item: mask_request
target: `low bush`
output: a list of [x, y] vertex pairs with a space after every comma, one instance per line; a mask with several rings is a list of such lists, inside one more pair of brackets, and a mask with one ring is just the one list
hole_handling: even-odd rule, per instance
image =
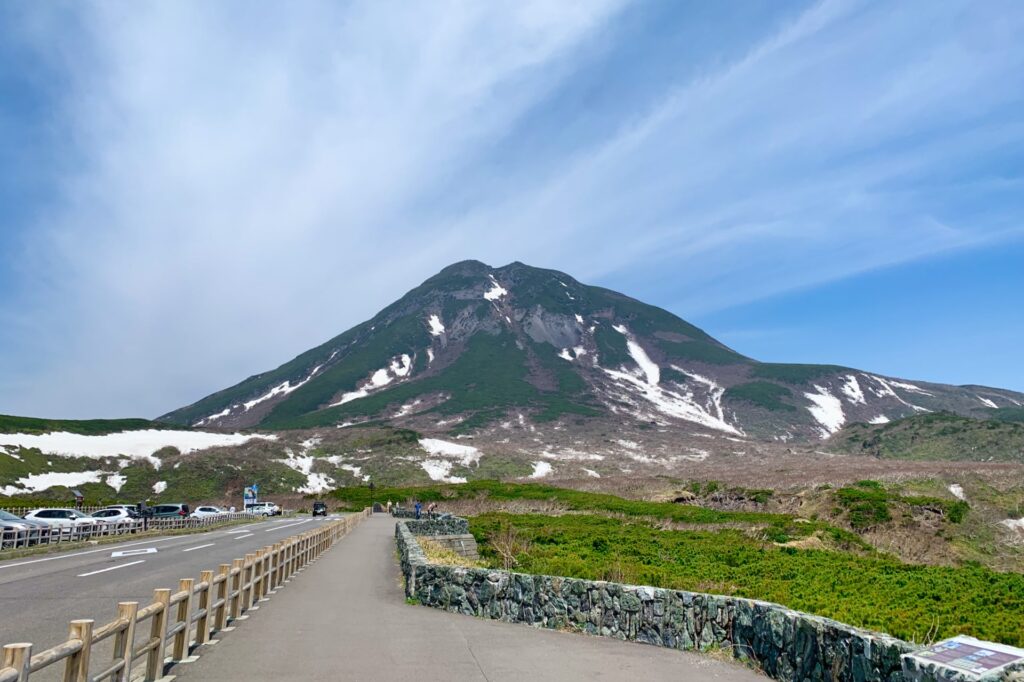
[[[782, 547], [755, 539], [740, 530], [702, 531], [665, 531], [627, 520], [578, 514], [557, 517], [492, 513], [471, 519], [470, 529], [480, 544], [481, 556], [498, 568], [504, 564], [490, 544], [491, 537], [512, 527], [528, 551], [516, 555], [517, 571], [595, 579], [722, 594], [770, 601], [858, 626], [921, 642], [931, 629], [936, 637], [965, 634], [1018, 646], [1024, 644], [1024, 575], [995, 572], [976, 564], [958, 568], [904, 564], [894, 558], [877, 554], [866, 556], [839, 551]], [[845, 532], [833, 528], [829, 531], [842, 537]]]

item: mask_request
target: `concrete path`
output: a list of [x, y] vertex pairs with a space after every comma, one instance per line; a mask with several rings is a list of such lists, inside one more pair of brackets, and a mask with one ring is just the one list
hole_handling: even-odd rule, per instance
[[381, 515], [370, 518], [273, 597], [235, 630], [221, 635], [222, 643], [205, 648], [197, 662], [176, 665], [170, 672], [183, 681], [319, 680], [400, 681], [425, 682], [551, 680], [719, 680], [723, 682], [764, 682], [764, 677], [739, 665], [693, 654], [599, 637], [537, 629], [528, 626], [478, 619], [405, 603], [393, 540], [394, 519]]

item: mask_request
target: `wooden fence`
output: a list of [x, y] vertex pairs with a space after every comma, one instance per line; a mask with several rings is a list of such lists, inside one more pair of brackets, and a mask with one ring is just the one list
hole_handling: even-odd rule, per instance
[[[119, 602], [117, 619], [99, 626], [89, 619], [70, 621], [68, 640], [35, 654], [31, 643], [15, 643], [4, 646], [0, 672], [0, 682], [25, 682], [33, 673], [63, 663], [65, 682], [132, 682], [135, 678], [153, 682], [162, 677], [167, 666], [185, 659], [240, 617], [332, 546], [368, 514], [368, 509], [309, 531], [293, 536], [211, 570], [202, 571], [197, 582], [194, 578], [180, 579], [177, 591], [156, 588], [152, 603], [140, 607], [139, 602]], [[91, 655], [95, 645], [113, 637], [113, 653], [102, 669], [95, 671]], [[132, 675], [137, 663], [145, 667], [142, 674]]]

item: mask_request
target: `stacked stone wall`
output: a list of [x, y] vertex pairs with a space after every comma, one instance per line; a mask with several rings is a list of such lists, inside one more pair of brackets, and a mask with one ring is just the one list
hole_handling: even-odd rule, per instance
[[[556, 629], [569, 630], [683, 650], [722, 650], [757, 666], [772, 678], [795, 682], [896, 682], [909, 679], [928, 682], [939, 679], [933, 670], [923, 669], [901, 656], [921, 648], [890, 636], [862, 630], [825, 618], [802, 613], [769, 602], [618, 583], [430, 564], [416, 541], [415, 535], [443, 534], [440, 526], [431, 534], [430, 521], [396, 523], [396, 537], [408, 597], [424, 605], [473, 616]], [[990, 680], [1017, 680], [1013, 672]]]

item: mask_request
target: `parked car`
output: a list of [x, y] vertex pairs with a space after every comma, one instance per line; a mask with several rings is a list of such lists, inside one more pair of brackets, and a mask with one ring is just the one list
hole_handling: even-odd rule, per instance
[[327, 506], [325, 502], [319, 501], [315, 501], [312, 506], [312, 516], [327, 516]]
[[0, 547], [6, 548], [36, 544], [46, 541], [49, 535], [49, 525], [38, 521], [24, 519], [5, 511], [0, 510]]
[[50, 525], [42, 521], [31, 519], [25, 519], [8, 512], [0, 510], [0, 531], [4, 528], [10, 528], [10, 532], [25, 530], [30, 544], [34, 544], [48, 541], [50, 533]]
[[226, 512], [219, 507], [207, 505], [199, 506], [191, 513], [191, 518], [207, 518], [220, 516], [225, 514]]
[[245, 511], [266, 516], [280, 515], [282, 511], [278, 505], [272, 502], [266, 501], [247, 504], [245, 507]]
[[34, 519], [49, 524], [51, 528], [84, 528], [99, 525], [105, 525], [106, 522], [83, 513], [75, 509], [34, 509], [25, 515], [25, 519]]
[[138, 519], [137, 515], [130, 512], [119, 506], [117, 507], [112, 507], [99, 510], [91, 514], [92, 517], [108, 524], [115, 524], [126, 528], [131, 528], [136, 524]]
[[140, 517], [138, 505], [122, 504], [113, 504], [104, 508], [107, 509], [119, 509], [124, 510], [127, 514], [133, 518], [138, 518]]
[[190, 508], [188, 504], [178, 503], [172, 504], [161, 504], [148, 508], [151, 512], [150, 516], [153, 518], [187, 518], [190, 514]]

